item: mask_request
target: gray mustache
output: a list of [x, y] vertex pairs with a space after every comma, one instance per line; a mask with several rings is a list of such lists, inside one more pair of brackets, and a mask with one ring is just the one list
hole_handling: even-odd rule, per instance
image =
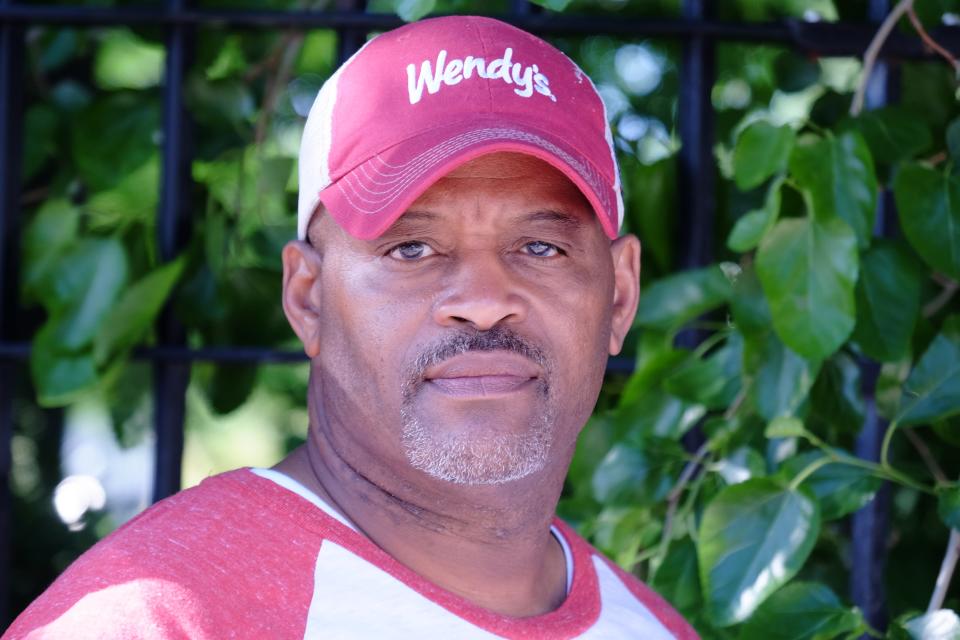
[[548, 359], [541, 349], [526, 339], [507, 328], [498, 326], [484, 332], [460, 332], [444, 338], [426, 349], [414, 360], [407, 380], [416, 384], [422, 380], [426, 370], [452, 357], [472, 351], [510, 351], [536, 362], [543, 369], [548, 370]]

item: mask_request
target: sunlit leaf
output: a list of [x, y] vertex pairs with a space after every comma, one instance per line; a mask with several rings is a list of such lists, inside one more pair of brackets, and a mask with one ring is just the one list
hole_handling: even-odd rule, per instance
[[[839, 463], [829, 463], [814, 471], [801, 485], [811, 490], [819, 504], [822, 521], [834, 520], [860, 509], [871, 501], [883, 482], [867, 470], [860, 467]], [[792, 457], [784, 462], [779, 472], [783, 480], [788, 482], [810, 464], [824, 457], [820, 451], [809, 451], [800, 455]]]
[[94, 76], [98, 85], [104, 89], [142, 89], [158, 85], [162, 79], [165, 55], [163, 46], [157, 44], [147, 43], [126, 29], [114, 29], [105, 33], [97, 52], [94, 64]]
[[769, 303], [775, 329], [784, 343], [803, 356], [814, 359], [822, 359], [837, 350], [849, 336], [855, 325], [854, 287], [858, 272], [858, 260], [856, 238], [848, 225], [838, 218], [825, 220], [795, 219], [781, 220], [764, 238], [757, 255], [757, 272]]
[[53, 323], [39, 330], [33, 340], [30, 358], [30, 369], [33, 382], [37, 392], [37, 398], [40, 404], [48, 407], [63, 406], [77, 400], [96, 386], [98, 379], [92, 355], [89, 351], [79, 352], [69, 352], [62, 349], [60, 340], [52, 333]]
[[638, 326], [667, 330], [681, 327], [685, 323], [725, 303], [730, 298], [731, 286], [729, 281], [717, 265], [706, 268], [678, 273], [657, 281], [645, 288], [634, 324]]
[[777, 126], [765, 121], [758, 121], [749, 125], [739, 134], [734, 147], [734, 177], [737, 187], [743, 191], [761, 185], [768, 177], [785, 170], [796, 138], [794, 130], [788, 126]]
[[941, 609], [911, 619], [902, 624], [902, 628], [911, 640], [960, 640], [960, 618], [953, 610]]
[[700, 575], [707, 611], [713, 621], [721, 627], [744, 621], [774, 592], [794, 576], [806, 560], [819, 533], [820, 521], [818, 503], [806, 492], [783, 488], [770, 479], [756, 478], [723, 489], [706, 507], [700, 527], [698, 549]]
[[182, 258], [160, 267], [151, 272], [124, 291], [101, 325], [94, 340], [94, 355], [98, 365], [102, 365], [111, 356], [136, 344], [150, 328], [183, 270], [185, 264]]
[[732, 250], [739, 252], [745, 252], [753, 249], [759, 244], [765, 233], [772, 228], [778, 217], [781, 204], [781, 197], [780, 192], [783, 182], [782, 178], [773, 181], [769, 186], [763, 207], [746, 213], [737, 220], [727, 239], [727, 246]]
[[23, 286], [25, 292], [35, 298], [43, 297], [44, 283], [50, 280], [49, 270], [56, 265], [62, 252], [74, 242], [76, 238], [80, 215], [79, 209], [65, 199], [51, 198], [44, 203], [29, 222], [24, 231], [22, 244], [24, 265]]
[[95, 239], [89, 238], [78, 242], [62, 254], [57, 263], [48, 271], [45, 292], [45, 304], [52, 313], [48, 325], [50, 329], [49, 339], [57, 343], [60, 351], [76, 351], [89, 345], [127, 279], [127, 263], [126, 252], [122, 244], [114, 238]]
[[645, 440], [642, 446], [626, 443], [617, 444], [607, 454], [596, 469], [592, 481], [593, 492], [596, 500], [605, 504], [648, 504], [662, 500], [673, 484], [677, 467], [684, 459], [683, 449], [674, 442], [650, 438]]
[[751, 380], [749, 384], [749, 398], [760, 416], [769, 421], [781, 416], [793, 415], [800, 406], [805, 401], [817, 375], [820, 366], [802, 357], [784, 345], [772, 331], [748, 339], [745, 345], [744, 366]]
[[824, 640], [843, 636], [861, 628], [864, 622], [859, 610], [845, 607], [831, 589], [824, 584], [808, 582], [796, 582], [788, 585], [771, 596], [744, 625], [739, 640]]
[[764, 436], [768, 438], [778, 438], [803, 437], [806, 433], [803, 422], [797, 418], [781, 416], [773, 419], [767, 426], [764, 432]]
[[812, 139], [800, 139], [790, 159], [790, 169], [800, 186], [810, 193], [814, 217], [825, 224], [835, 217], [839, 217], [848, 223], [855, 233], [859, 246], [864, 247], [869, 244], [873, 230], [878, 186], [869, 149], [860, 134], [852, 130], [841, 135]]
[[418, 20], [433, 11], [436, 4], [436, 0], [393, 0], [394, 10], [404, 21], [411, 22]]

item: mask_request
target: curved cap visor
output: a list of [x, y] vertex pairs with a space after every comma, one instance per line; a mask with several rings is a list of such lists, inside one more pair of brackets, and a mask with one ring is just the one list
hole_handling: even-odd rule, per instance
[[320, 192], [319, 199], [333, 219], [352, 236], [362, 239], [373, 239], [380, 235], [411, 206], [414, 201], [436, 181], [463, 164], [479, 156], [502, 151], [519, 152], [539, 158], [559, 170], [580, 189], [597, 215], [604, 232], [613, 240], [618, 234], [617, 193], [604, 180], [592, 163], [556, 136], [499, 118], [495, 121], [479, 122], [475, 119], [468, 123], [431, 130], [402, 142], [367, 160], [351, 170]]

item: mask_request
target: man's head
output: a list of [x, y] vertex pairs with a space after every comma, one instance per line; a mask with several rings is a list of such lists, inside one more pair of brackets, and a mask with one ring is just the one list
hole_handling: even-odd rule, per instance
[[[311, 399], [326, 425], [326, 437], [346, 463], [368, 475], [387, 475], [415, 484], [425, 474], [438, 481], [466, 485], [500, 485], [546, 471], [553, 482], [564, 475], [577, 436], [596, 402], [608, 354], [618, 352], [636, 310], [640, 246], [632, 235], [611, 241], [611, 211], [597, 208], [602, 197], [582, 179], [571, 179], [570, 153], [552, 155], [541, 146], [544, 139], [527, 146], [488, 140], [466, 155], [455, 150], [456, 162], [437, 161], [425, 185], [410, 179], [406, 190], [384, 201], [383, 220], [372, 222], [340, 196], [354, 192], [350, 176], [370, 176], [370, 158], [323, 189], [300, 231], [307, 242], [290, 243], [284, 252], [284, 308], [313, 361]], [[567, 149], [589, 149], [598, 140], [606, 145], [603, 127], [587, 126], [578, 134], [595, 140], [569, 141]], [[563, 102], [562, 83], [550, 79], [556, 102]], [[618, 216], [619, 191], [604, 198]], [[490, 41], [487, 50], [510, 48], [510, 42]], [[512, 127], [527, 126], [514, 112]], [[614, 176], [593, 186], [615, 185]], [[449, 86], [449, 99], [455, 101], [457, 86]], [[373, 85], [372, 96], [384, 90]]]

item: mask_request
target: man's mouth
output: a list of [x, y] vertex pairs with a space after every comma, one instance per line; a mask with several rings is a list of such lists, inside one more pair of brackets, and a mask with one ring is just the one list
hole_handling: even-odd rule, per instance
[[456, 355], [427, 370], [424, 377], [428, 386], [447, 395], [466, 397], [490, 397], [519, 392], [535, 385], [542, 373], [539, 367], [529, 359], [514, 353], [505, 351], [471, 351], [466, 353]]

